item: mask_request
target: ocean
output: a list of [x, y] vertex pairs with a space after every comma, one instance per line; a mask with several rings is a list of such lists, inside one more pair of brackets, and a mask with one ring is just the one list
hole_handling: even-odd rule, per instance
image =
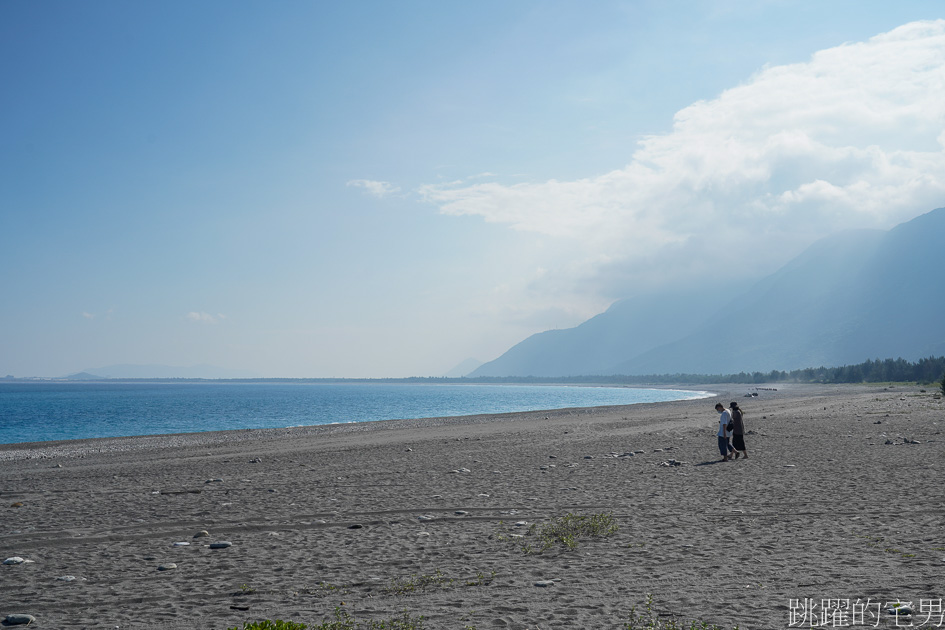
[[532, 385], [380, 383], [352, 383], [138, 382], [0, 382], [0, 444], [92, 438], [266, 428], [498, 413], [629, 404], [699, 398], [707, 396], [707, 392], [658, 389]]

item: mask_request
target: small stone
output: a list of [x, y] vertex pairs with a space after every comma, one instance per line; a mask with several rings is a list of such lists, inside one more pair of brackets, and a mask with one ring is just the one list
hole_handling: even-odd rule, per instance
[[25, 505], [21, 502], [15, 502], [10, 505], [11, 508], [19, 508], [24, 506]]
[[193, 538], [209, 537], [210, 535], [208, 531], [206, 530], [202, 530], [194, 535]]
[[228, 541], [219, 541], [210, 543], [209, 548], [212, 549], [221, 549], [231, 547], [232, 543]]
[[424, 521], [430, 521], [435, 520], [435, 517], [431, 515], [420, 515], [417, 520]]
[[533, 583], [537, 587], [550, 587], [555, 585], [555, 581], [553, 580], [543, 580]]
[[54, 578], [58, 581], [69, 582], [76, 581], [77, 577], [70, 575], [63, 575], [65, 576], [60, 576], [56, 578]]
[[35, 621], [35, 617], [31, 615], [27, 614], [8, 614], [5, 619], [5, 623], [11, 625], [27, 625]]
[[458, 510], [453, 513], [458, 516], [463, 516], [468, 515], [468, 512], [463, 510]]
[[158, 566], [158, 571], [164, 571], [173, 570], [178, 568], [176, 564], [174, 563], [168, 563], [170, 564], [162, 565]]
[[15, 557], [10, 557], [4, 560], [3, 563], [5, 565], [17, 565], [25, 563], [27, 561], [23, 558], [18, 556], [13, 556]]
[[224, 480], [221, 478], [213, 478], [215, 479], [210, 479], [205, 482], [206, 484], [217, 483], [223, 483]]
[[179, 547], [190, 546], [191, 543], [187, 542], [174, 542], [172, 546], [175, 547]]
[[348, 526], [348, 529], [353, 529], [351, 530], [358, 529], [362, 529], [363, 527], [363, 525], [359, 524], [353, 524]]

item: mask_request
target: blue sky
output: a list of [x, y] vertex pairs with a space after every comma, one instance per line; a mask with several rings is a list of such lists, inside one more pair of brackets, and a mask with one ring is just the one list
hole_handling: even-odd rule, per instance
[[779, 267], [813, 241], [838, 229], [891, 226], [945, 204], [945, 9], [940, 1], [492, 2], [33, 2], [0, 2], [0, 262], [5, 270], [0, 308], [0, 374], [50, 377], [111, 364], [215, 365], [265, 376], [305, 377], [441, 375], [469, 356], [488, 361], [534, 332], [577, 325], [619, 299], [665, 287], [750, 280]]

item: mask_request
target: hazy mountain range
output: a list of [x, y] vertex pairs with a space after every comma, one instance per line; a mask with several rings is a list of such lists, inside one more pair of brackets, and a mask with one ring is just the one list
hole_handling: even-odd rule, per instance
[[911, 361], [945, 354], [945, 208], [940, 208], [887, 231], [875, 230], [845, 231], [817, 242], [778, 271], [747, 289], [734, 292], [728, 287], [710, 287], [702, 291], [658, 294], [616, 302], [610, 309], [574, 328], [542, 332], [525, 339], [500, 357], [475, 369], [469, 376], [558, 376], [626, 374], [631, 375], [687, 373], [714, 374], [840, 366], [878, 358], [903, 358]]
[[76, 380], [117, 379], [126, 378], [149, 378], [214, 379], [256, 378], [258, 375], [249, 371], [222, 368], [210, 365], [199, 365], [183, 367], [160, 365], [145, 365], [121, 364], [95, 368], [89, 368], [77, 374], [73, 374], [65, 378]]

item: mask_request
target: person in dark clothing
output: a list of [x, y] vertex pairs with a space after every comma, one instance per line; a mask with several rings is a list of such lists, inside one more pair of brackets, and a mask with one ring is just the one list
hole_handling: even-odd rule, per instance
[[746, 460], [748, 458], [747, 451], [744, 440], [745, 428], [742, 410], [738, 406], [737, 402], [730, 402], [730, 412], [733, 425], [732, 438], [732, 445], [735, 451], [734, 456], [737, 460], [741, 454]]

